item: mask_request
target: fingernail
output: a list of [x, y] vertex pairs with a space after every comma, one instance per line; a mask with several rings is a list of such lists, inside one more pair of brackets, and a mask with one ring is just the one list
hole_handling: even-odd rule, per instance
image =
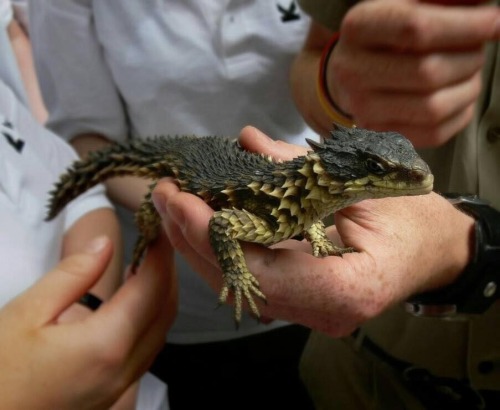
[[165, 205], [165, 199], [164, 195], [153, 191], [152, 196], [152, 201], [157, 211], [162, 217], [165, 216], [166, 212]]
[[84, 248], [84, 252], [90, 254], [96, 254], [101, 252], [108, 244], [110, 240], [107, 236], [103, 235], [95, 238], [88, 243]]

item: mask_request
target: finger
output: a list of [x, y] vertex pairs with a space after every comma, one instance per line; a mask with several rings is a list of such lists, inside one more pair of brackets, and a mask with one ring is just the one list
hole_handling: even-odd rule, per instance
[[366, 95], [366, 91], [388, 91], [429, 92], [464, 81], [470, 78], [481, 69], [484, 62], [484, 56], [481, 49], [468, 52], [438, 53], [423, 55], [419, 53], [402, 55], [381, 51], [362, 51], [345, 48], [331, 64], [332, 70], [332, 76], [345, 83], [350, 83]]
[[206, 263], [216, 264], [216, 260], [212, 249], [209, 242], [208, 227], [210, 218], [212, 217], [214, 211], [201, 199], [191, 194], [181, 192], [172, 184], [167, 181], [161, 180], [155, 188], [153, 195], [155, 203], [163, 201], [163, 205], [156, 206], [164, 209], [164, 215], [162, 219], [162, 223], [172, 245], [177, 250], [182, 254], [190, 254], [189, 248], [193, 248], [198, 250], [200, 256], [204, 258]]
[[[132, 350], [128, 356], [126, 367], [124, 371], [126, 379], [131, 381], [136, 379], [141, 375], [146, 372], [151, 365], [154, 359], [165, 343], [165, 337], [175, 318], [177, 307], [178, 296], [177, 291], [177, 279], [175, 274], [168, 285], [169, 293], [166, 298], [156, 305], [156, 314], [153, 319], [135, 342]], [[156, 246], [151, 248], [147, 257], [155, 259], [161, 257], [168, 242], [166, 240]]]
[[422, 0], [422, 2], [426, 3], [430, 3], [446, 5], [451, 6], [464, 6], [466, 5], [471, 6], [475, 6], [481, 4], [487, 3], [489, 1], [487, 0]]
[[[129, 380], [135, 380], [150, 368], [155, 358], [165, 344], [167, 333], [175, 318], [174, 312], [177, 312], [177, 291], [170, 299], [171, 303], [163, 303], [158, 306], [158, 313], [153, 321], [137, 341], [129, 357], [126, 373], [128, 374]], [[171, 306], [175, 302], [175, 307]]]
[[94, 285], [105, 270], [112, 254], [112, 244], [109, 238], [104, 235], [91, 241], [81, 253], [74, 254], [62, 260], [55, 268], [22, 294], [9, 303], [9, 308], [19, 309], [21, 315], [31, 319], [31, 325], [42, 326], [55, 321], [59, 315], [78, 300], [89, 289]]
[[475, 103], [472, 103], [462, 111], [455, 114], [449, 118], [445, 119], [441, 124], [437, 125], [422, 124], [418, 125], [413, 124], [411, 125], [398, 122], [378, 123], [373, 123], [368, 125], [360, 124], [360, 125], [372, 128], [376, 130], [391, 130], [396, 131], [406, 136], [413, 144], [417, 148], [425, 148], [441, 146], [466, 127], [471, 121], [474, 115], [475, 107]]
[[436, 127], [463, 110], [476, 101], [481, 90], [481, 74], [479, 73], [467, 81], [449, 86], [429, 94], [423, 93], [389, 92], [373, 93], [368, 101], [360, 95], [353, 98], [355, 108], [353, 114], [361, 119], [359, 125], [368, 128], [373, 128], [373, 124], [390, 123], [388, 122], [408, 125]]
[[163, 201], [164, 205], [157, 205], [157, 209], [163, 206], [164, 212], [162, 223], [171, 243], [196, 272], [200, 273], [213, 289], [217, 291], [221, 286], [221, 270], [209, 241], [208, 228], [209, 220], [213, 214], [213, 210], [200, 199], [187, 193], [180, 193], [177, 187], [173, 186], [168, 180], [164, 179], [157, 184], [153, 193], [156, 202]]
[[[138, 273], [129, 278], [111, 299], [106, 303], [89, 319], [95, 327], [100, 329], [101, 335], [106, 328], [106, 335], [102, 335], [103, 343], [109, 338], [115, 340], [120, 334], [121, 346], [125, 352], [130, 352], [142, 335], [156, 319], [159, 312], [159, 306], [175, 304], [172, 298], [176, 298], [176, 288], [173, 251], [166, 240], [160, 239], [150, 246], [144, 260], [139, 267]], [[164, 323], [159, 332], [166, 332], [168, 323]]]
[[243, 148], [249, 151], [254, 152], [261, 153], [272, 156], [273, 158], [285, 160], [291, 159], [307, 153], [307, 149], [291, 144], [289, 144], [279, 140], [273, 140], [256, 128], [255, 127], [247, 126], [241, 131], [239, 141]]
[[341, 32], [342, 40], [355, 44], [373, 47], [389, 47], [405, 51], [454, 50], [460, 50], [474, 48], [488, 41], [498, 40], [500, 33], [500, 12], [498, 8], [489, 6], [467, 7], [452, 7], [430, 4], [395, 1], [362, 2], [360, 6], [355, 8], [345, 17]]

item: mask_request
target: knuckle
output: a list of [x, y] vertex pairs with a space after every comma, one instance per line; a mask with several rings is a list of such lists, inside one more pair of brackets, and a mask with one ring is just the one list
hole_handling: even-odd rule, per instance
[[115, 374], [122, 365], [128, 354], [128, 350], [124, 344], [116, 343], [117, 342], [111, 343], [106, 342], [103, 338], [92, 346], [93, 355], [94, 359], [100, 364], [101, 368], [105, 369], [105, 373]]
[[447, 105], [443, 104], [442, 100], [438, 94], [435, 94], [423, 99], [422, 108], [422, 115], [425, 119], [427, 124], [433, 128], [439, 125], [449, 115]]
[[440, 62], [438, 58], [431, 56], [420, 61], [416, 68], [416, 76], [415, 80], [425, 88], [430, 91], [434, 90], [440, 86], [442, 81], [441, 71], [440, 66]]
[[359, 12], [359, 8], [353, 7], [347, 13], [344, 17], [342, 21], [341, 28], [341, 34], [342, 38], [350, 38], [357, 33], [359, 28], [362, 14]]

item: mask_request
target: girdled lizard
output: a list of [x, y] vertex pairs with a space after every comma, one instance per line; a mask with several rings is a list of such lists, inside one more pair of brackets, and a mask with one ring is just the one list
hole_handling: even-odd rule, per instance
[[[433, 177], [428, 166], [418, 155], [409, 141], [400, 134], [392, 132], [379, 133], [363, 129], [337, 127], [323, 143], [307, 140], [312, 149], [307, 155], [280, 162], [259, 154], [250, 153], [241, 149], [237, 141], [219, 137], [158, 137], [121, 144], [114, 144], [103, 150], [94, 152], [85, 160], [78, 161], [62, 176], [52, 192], [47, 220], [54, 218], [67, 203], [92, 186], [111, 177], [126, 175], [134, 175], [155, 180], [167, 176], [174, 177], [182, 190], [199, 196], [216, 211], [209, 223], [210, 241], [223, 272], [223, 284], [219, 299], [220, 304], [226, 302], [229, 292], [233, 292], [235, 299], [235, 321], [240, 322], [243, 297], [256, 317], [260, 316], [254, 297], [266, 300], [257, 280], [247, 268], [240, 241], [252, 242], [268, 246], [286, 239], [302, 235], [311, 242], [314, 256], [341, 255], [354, 249], [337, 247], [327, 238], [322, 220], [326, 216], [364, 199], [429, 193], [433, 186]], [[136, 220], [140, 233], [133, 256], [133, 267], [137, 266], [148, 244], [156, 238], [160, 228], [160, 218], [152, 204], [150, 191], [136, 214]]]

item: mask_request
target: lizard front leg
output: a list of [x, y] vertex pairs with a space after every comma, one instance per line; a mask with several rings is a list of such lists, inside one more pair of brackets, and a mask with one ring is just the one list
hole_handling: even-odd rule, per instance
[[313, 250], [313, 254], [315, 257], [336, 256], [340, 256], [345, 253], [355, 252], [355, 249], [351, 247], [341, 247], [337, 246], [331, 242], [331, 240], [327, 237], [324, 223], [320, 220], [311, 225], [307, 230], [304, 231], [304, 236], [311, 244]]
[[263, 244], [269, 244], [274, 232], [268, 222], [244, 210], [224, 209], [215, 213], [211, 219], [209, 225], [210, 242], [223, 272], [223, 285], [219, 297], [219, 303], [225, 303], [229, 292], [235, 293], [235, 320], [237, 324], [241, 321], [243, 296], [249, 304], [252, 313], [258, 318], [261, 316], [254, 299], [254, 295], [265, 301], [266, 297], [259, 288], [259, 283], [252, 273], [248, 270], [242, 249], [239, 240]]

